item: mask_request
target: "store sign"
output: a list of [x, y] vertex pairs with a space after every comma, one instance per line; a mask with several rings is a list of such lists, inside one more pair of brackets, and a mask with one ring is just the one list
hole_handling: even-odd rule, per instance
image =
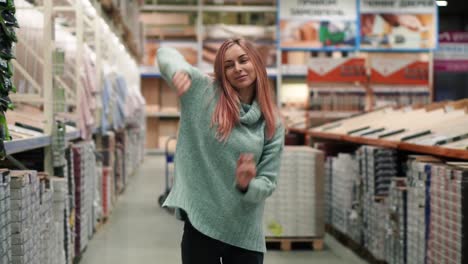
[[359, 82], [363, 83], [367, 81], [365, 65], [365, 60], [362, 58], [310, 58], [308, 65], [308, 72], [307, 79], [309, 83], [332, 83], [343, 82], [350, 83]]
[[413, 85], [429, 85], [429, 63], [425, 61], [416, 61], [413, 59], [391, 58], [373, 58], [371, 61], [371, 71], [370, 82], [374, 84], [390, 84]]
[[424, 50], [436, 48], [437, 40], [437, 24], [437, 19], [436, 15], [437, 7], [433, 0], [360, 0], [360, 27], [361, 41], [360, 45], [361, 49], [380, 50]]
[[278, 5], [280, 25], [280, 44], [282, 48], [321, 49], [346, 49], [353, 48], [356, 46], [357, 4], [357, 0], [297, 0], [293, 1], [281, 1]]
[[356, 20], [356, 1], [348, 0], [298, 0], [294, 1], [280, 1], [280, 19], [291, 19], [296, 20], [300, 19], [305, 20]]
[[360, 6], [361, 12], [366, 13], [401, 13], [399, 12], [408, 13], [430, 13], [434, 12], [434, 0], [360, 0]]
[[435, 71], [440, 72], [468, 72], [468, 32], [443, 32], [439, 34], [439, 48], [434, 54], [434, 67]]

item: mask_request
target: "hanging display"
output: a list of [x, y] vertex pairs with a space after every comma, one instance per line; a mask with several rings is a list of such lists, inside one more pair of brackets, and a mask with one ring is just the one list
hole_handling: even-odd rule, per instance
[[372, 50], [422, 50], [435, 49], [437, 45], [437, 18], [436, 14], [437, 8], [433, 0], [394, 0], [390, 1], [374, 0], [360, 0], [360, 48]]
[[357, 11], [357, 6], [356, 1], [344, 0], [329, 0], [325, 1], [309, 0], [298, 0], [296, 1], [282, 1], [279, 4], [279, 21], [280, 27], [279, 31], [280, 44], [281, 48], [320, 49], [354, 49], [357, 45], [356, 37]]

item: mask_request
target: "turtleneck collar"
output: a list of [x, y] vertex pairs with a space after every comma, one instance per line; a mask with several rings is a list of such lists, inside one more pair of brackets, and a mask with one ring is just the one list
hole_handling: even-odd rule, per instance
[[251, 105], [240, 102], [240, 122], [245, 125], [251, 125], [255, 123], [260, 119], [261, 115], [261, 111], [257, 101], [255, 100], [254, 100]]

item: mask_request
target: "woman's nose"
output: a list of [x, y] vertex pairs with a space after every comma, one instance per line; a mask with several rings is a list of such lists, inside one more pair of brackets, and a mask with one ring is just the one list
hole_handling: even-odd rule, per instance
[[235, 63], [235, 69], [237, 72], [241, 71], [241, 65], [237, 63]]

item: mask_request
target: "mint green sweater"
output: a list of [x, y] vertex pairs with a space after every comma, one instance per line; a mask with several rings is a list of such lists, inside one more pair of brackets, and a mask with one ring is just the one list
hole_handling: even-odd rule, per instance
[[[162, 76], [172, 88], [172, 76], [181, 69], [190, 75], [192, 82], [190, 89], [180, 97], [181, 105], [181, 114], [175, 158], [176, 173], [173, 187], [164, 204], [166, 206], [184, 210], [193, 226], [202, 233], [210, 237], [228, 244], [249, 250], [260, 252], [266, 252], [263, 230], [263, 215], [265, 199], [271, 195], [275, 188], [280, 164], [280, 159], [284, 143], [284, 129], [279, 120], [275, 134], [272, 139], [266, 140], [266, 124], [262, 116], [258, 103], [254, 101], [252, 105], [242, 104], [240, 108], [240, 123], [235, 126], [226, 142], [217, 141], [215, 128], [210, 126], [212, 116], [217, 100], [218, 89], [212, 79], [187, 63], [179, 52], [171, 48], [159, 48], [157, 58]], [[247, 192], [243, 195], [235, 186], [235, 174], [237, 161], [241, 153], [253, 153], [257, 168], [257, 176], [250, 182]]]

